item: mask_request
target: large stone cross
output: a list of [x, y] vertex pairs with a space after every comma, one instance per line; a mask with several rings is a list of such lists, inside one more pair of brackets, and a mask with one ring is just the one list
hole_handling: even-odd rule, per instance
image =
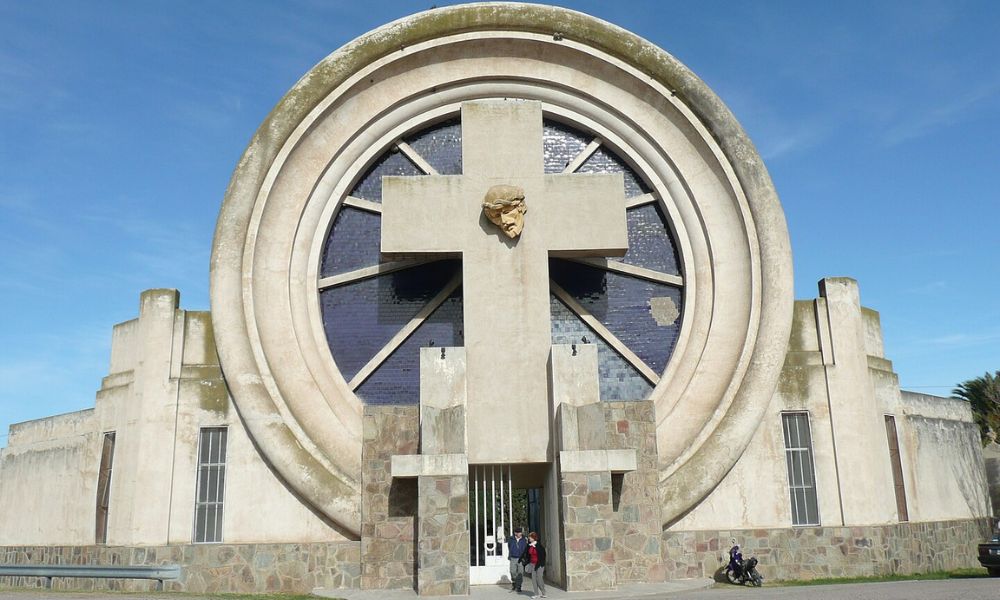
[[[468, 452], [470, 463], [547, 462], [549, 455], [549, 426], [550, 414], [547, 367], [551, 345], [549, 256], [603, 256], [623, 254], [628, 247], [623, 174], [544, 174], [543, 162], [542, 112], [540, 103], [531, 101], [481, 101], [462, 104], [462, 175], [383, 178], [382, 252], [389, 255], [443, 254], [463, 257], [464, 338], [466, 351]], [[480, 206], [488, 190], [497, 184], [522, 187], [527, 211], [521, 236], [511, 240], [486, 218]]]

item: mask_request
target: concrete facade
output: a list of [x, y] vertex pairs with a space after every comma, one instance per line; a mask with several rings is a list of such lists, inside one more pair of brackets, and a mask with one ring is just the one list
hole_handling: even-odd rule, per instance
[[[231, 401], [218, 363], [209, 313], [179, 310], [179, 294], [173, 290], [148, 290], [141, 295], [139, 318], [114, 326], [109, 372], [96, 396], [95, 409], [13, 425], [7, 446], [0, 455], [0, 496], [5, 511], [0, 523], [0, 545], [94, 545], [98, 475], [105, 432], [116, 432], [107, 533], [108, 545], [145, 547], [192, 543], [193, 537], [199, 430], [206, 427], [226, 427], [229, 447], [225, 493], [228, 498], [253, 498], [252, 502], [228, 502], [224, 511], [223, 540], [228, 543], [337, 542], [348, 539], [308, 509], [289, 492], [254, 448]], [[38, 498], [37, 502], [25, 503], [22, 498]]]
[[[824, 279], [814, 300], [793, 300], [791, 253], [783, 212], [763, 163], [733, 116], [705, 84], [667, 53], [630, 33], [579, 13], [545, 6], [488, 3], [432, 10], [377, 29], [330, 55], [296, 85], [261, 125], [234, 174], [219, 216], [211, 267], [212, 313], [181, 310], [176, 290], [144, 291], [137, 319], [114, 326], [109, 372], [91, 410], [15, 425], [0, 458], [0, 543], [11, 562], [181, 563], [186, 574], [172, 589], [183, 591], [308, 591], [309, 586], [414, 589], [421, 594], [467, 594], [472, 558], [469, 470], [494, 465], [518, 467], [518, 488], [537, 490], [535, 516], [549, 554], [546, 577], [569, 590], [613, 589], [621, 584], [714, 574], [732, 536], [764, 560], [759, 569], [770, 578], [905, 572], [976, 565], [972, 550], [992, 514], [978, 435], [967, 404], [902, 391], [884, 350], [878, 313], [862, 306], [857, 283], [847, 278]], [[431, 255], [463, 258], [461, 270], [352, 375], [334, 358], [329, 337], [348, 329], [325, 321], [320, 295], [327, 287], [409, 269]], [[549, 277], [549, 257], [680, 290], [678, 303], [659, 295], [644, 305], [659, 326], [680, 324], [664, 368], [655, 370]], [[461, 287], [463, 346], [429, 343], [419, 349], [419, 404], [364, 403], [358, 387]], [[602, 401], [597, 343], [553, 344], [552, 297], [576, 313], [609, 352], [632, 365], [650, 386], [646, 397]], [[321, 271], [326, 239], [346, 206], [378, 215], [379, 256], [374, 264], [332, 276]], [[200, 479], [201, 433], [208, 427], [226, 431], [223, 470], [221, 538], [195, 544]], [[675, 244], [676, 275], [612, 258], [645, 240], [622, 230], [622, 215], [638, 205], [658, 210]], [[448, 119], [460, 119], [465, 174], [440, 176], [402, 139]], [[560, 174], [541, 174], [539, 127], [547, 117], [586, 131], [593, 141]], [[528, 210], [520, 239], [508, 240], [479, 213], [481, 197], [494, 184], [523, 186]], [[423, 176], [385, 176], [379, 203], [350, 195], [353, 185], [389, 150], [410, 155]], [[624, 174], [572, 174], [598, 146], [612, 149], [649, 191], [624, 198]], [[102, 449], [114, 431], [106, 541], [100, 544]], [[417, 195], [429, 206], [407, 205]]]
[[[884, 357], [878, 312], [860, 306], [857, 283], [845, 277], [821, 281], [819, 298], [796, 302], [793, 330], [783, 372], [767, 414], [743, 458], [708, 499], [671, 527], [671, 531], [727, 529], [735, 522], [755, 523], [755, 527], [780, 528], [793, 521], [789, 502], [760, 502], [761, 498], [789, 497], [781, 414], [803, 412], [808, 414], [812, 437], [816, 485], [819, 499], [819, 523], [825, 525], [885, 525], [907, 520], [898, 515], [884, 416], [895, 417], [908, 519], [911, 523], [983, 518], [992, 515], [984, 463], [969, 405], [962, 401], [901, 391], [890, 361]], [[855, 430], [849, 437], [838, 427], [846, 419]], [[831, 340], [842, 340], [835, 353]], [[828, 307], [836, 302], [842, 305], [833, 310]], [[851, 410], [842, 417], [845, 404]]]

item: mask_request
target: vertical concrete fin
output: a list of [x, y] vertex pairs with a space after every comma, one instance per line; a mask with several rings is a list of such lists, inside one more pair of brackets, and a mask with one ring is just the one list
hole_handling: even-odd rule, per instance
[[824, 365], [831, 365], [835, 364], [835, 357], [831, 334], [829, 308], [825, 298], [821, 297], [814, 300], [817, 331], [817, 335], [821, 354]]
[[844, 523], [886, 524], [897, 520], [889, 452], [882, 409], [876, 400], [865, 347], [865, 333], [858, 284], [854, 279], [840, 277], [823, 279], [820, 283], [820, 292], [826, 304], [830, 331], [830, 345], [837, 360], [835, 364], [825, 366], [829, 398], [830, 415]]

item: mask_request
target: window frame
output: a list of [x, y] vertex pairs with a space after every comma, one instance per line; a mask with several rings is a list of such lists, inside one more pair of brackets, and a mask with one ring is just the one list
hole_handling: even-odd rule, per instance
[[[197, 452], [195, 459], [195, 480], [193, 522], [192, 529], [192, 543], [197, 544], [224, 543], [225, 488], [227, 484], [226, 469], [228, 454], [228, 426], [199, 427]], [[208, 523], [210, 513], [214, 513], [212, 522], [213, 526], [210, 536]], [[213, 449], [212, 442], [217, 441], [218, 446]], [[214, 489], [215, 495], [212, 499], [208, 498]], [[214, 468], [214, 488], [211, 480]], [[205, 443], [210, 444], [206, 450]]]
[[[816, 474], [814, 448], [809, 411], [781, 411], [781, 421], [786, 463], [786, 474], [789, 496], [792, 527], [810, 527], [821, 526], [818, 487]], [[808, 445], [791, 446], [791, 424], [794, 418], [796, 426], [794, 442], [803, 443], [802, 434], [803, 430], [808, 438], [804, 442]], [[796, 453], [801, 457], [797, 460], [800, 484], [793, 481], [793, 469], [797, 463], [793, 457]], [[809, 495], [811, 490], [812, 502], [815, 511], [814, 519], [810, 519]], [[804, 514], [800, 514], [797, 495], [801, 495], [802, 507]], [[811, 476], [811, 485], [805, 483], [807, 474]], [[804, 430], [800, 427], [803, 422], [805, 426]], [[808, 473], [803, 469], [808, 468]]]
[[101, 445], [101, 454], [98, 473], [95, 508], [95, 545], [106, 545], [107, 541], [110, 515], [110, 503], [112, 480], [114, 471], [113, 467], [116, 444], [116, 431], [109, 431], [103, 433]]
[[894, 414], [884, 414], [884, 420], [886, 429], [890, 466], [893, 477], [893, 483], [897, 514], [897, 519], [900, 523], [909, 522], [905, 480], [901, 460], [901, 453], [898, 438], [898, 429]]

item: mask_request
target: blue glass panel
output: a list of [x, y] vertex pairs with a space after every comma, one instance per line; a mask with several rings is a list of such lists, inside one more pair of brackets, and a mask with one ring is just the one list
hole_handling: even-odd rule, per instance
[[670, 274], [680, 275], [677, 252], [664, 215], [657, 203], [652, 203], [627, 210], [629, 250], [621, 260], [626, 263]]
[[593, 137], [570, 127], [553, 121], [545, 120], [543, 124], [543, 145], [544, 173], [562, 173], [566, 166], [589, 144]]
[[380, 225], [381, 219], [379, 215], [346, 206], [342, 206], [338, 213], [325, 244], [321, 266], [321, 278], [379, 264], [380, 259]]
[[[610, 272], [565, 260], [550, 259], [550, 275], [555, 282], [572, 296], [657, 374], [662, 373], [676, 343], [682, 308], [681, 292], [677, 288]], [[660, 324], [654, 317], [652, 306], [672, 303], [679, 315], [670, 323]]]
[[627, 198], [641, 195], [650, 191], [646, 185], [628, 165], [616, 154], [609, 148], [601, 146], [581, 165], [577, 172], [584, 173], [615, 173], [620, 172], [624, 173], [625, 193]]
[[424, 174], [407, 157], [397, 150], [393, 149], [378, 159], [361, 178], [349, 195], [380, 203], [382, 198], [382, 184], [381, 177], [386, 176], [415, 176]]
[[419, 404], [419, 348], [426, 347], [463, 346], [463, 306], [460, 288], [444, 302], [357, 390], [357, 395], [367, 404]]
[[462, 173], [461, 123], [459, 119], [453, 119], [430, 127], [404, 140], [441, 175], [454, 175]]
[[460, 267], [457, 260], [443, 260], [398, 272], [322, 291], [320, 295], [324, 326], [333, 357], [345, 379], [349, 380], [457, 273]]
[[645, 399], [653, 389], [652, 385], [626, 361], [603, 341], [582, 321], [554, 296], [551, 296], [552, 344], [594, 343], [598, 348], [599, 393], [601, 401], [632, 401]]

